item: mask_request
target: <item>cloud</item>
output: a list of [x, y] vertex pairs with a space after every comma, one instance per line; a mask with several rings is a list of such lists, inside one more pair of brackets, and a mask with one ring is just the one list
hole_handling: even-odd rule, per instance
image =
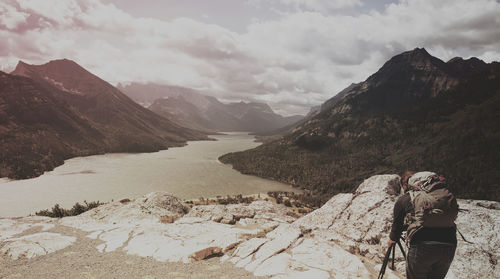
[[308, 11], [325, 12], [329, 12], [334, 11], [339, 9], [350, 8], [358, 6], [362, 6], [362, 1], [358, 0], [327, 0], [329, 1], [321, 0], [249, 0], [248, 3], [255, 6], [259, 7], [265, 5], [280, 5], [291, 8], [296, 11]]
[[[164, 83], [201, 89], [225, 100], [247, 100], [268, 102], [275, 110], [288, 114], [307, 113], [309, 107], [320, 104], [353, 82], [363, 81], [393, 55], [417, 47], [426, 47], [430, 53], [444, 60], [457, 56], [476, 56], [487, 61], [500, 60], [500, 21], [497, 16], [500, 12], [500, 4], [493, 0], [441, 0], [406, 0], [388, 5], [383, 11], [356, 12], [356, 8], [363, 4], [359, 1], [253, 0], [264, 8], [282, 8], [284, 12], [271, 19], [253, 21], [242, 34], [217, 25], [204, 23], [188, 18], [165, 20], [132, 16], [112, 4], [106, 4], [98, 0], [8, 0], [0, 3], [0, 69], [13, 69], [18, 58], [37, 65], [52, 59], [67, 58], [72, 59], [104, 79], [113, 83], [134, 81]], [[351, 8], [349, 13], [340, 12], [345, 8]]]
[[29, 15], [30, 14], [18, 11], [17, 7], [12, 4], [14, 3], [10, 2], [6, 2], [4, 3], [0, 3], [0, 25], [9, 30], [13, 30], [17, 28], [20, 24], [25, 23]]

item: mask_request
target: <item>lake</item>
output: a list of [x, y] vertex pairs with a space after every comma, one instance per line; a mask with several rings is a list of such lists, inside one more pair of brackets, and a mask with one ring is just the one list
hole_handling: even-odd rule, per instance
[[253, 137], [244, 133], [228, 133], [230, 134], [213, 136], [218, 141], [194, 141], [183, 147], [170, 149], [154, 153], [124, 154], [109, 154], [75, 158], [68, 160], [61, 166], [36, 178], [24, 180], [14, 180], [0, 179], [0, 217], [24, 216], [40, 210], [50, 208], [57, 203], [66, 208], [70, 208], [75, 202], [120, 200], [124, 198], [135, 198], [154, 191], [167, 191], [180, 198], [187, 199], [243, 194], [267, 193], [269, 191], [299, 191], [291, 186], [282, 183], [242, 174], [219, 162], [217, 158], [226, 153], [245, 150], [258, 146]]

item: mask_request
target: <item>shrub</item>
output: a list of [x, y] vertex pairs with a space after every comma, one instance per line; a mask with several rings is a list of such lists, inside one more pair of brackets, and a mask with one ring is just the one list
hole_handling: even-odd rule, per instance
[[50, 211], [47, 209], [36, 212], [35, 215], [40, 216], [46, 216], [54, 218], [60, 218], [68, 216], [75, 216], [94, 208], [103, 204], [105, 204], [98, 201], [94, 201], [89, 203], [85, 200], [83, 205], [77, 202], [71, 209], [67, 209], [61, 208], [59, 204], [55, 204]]

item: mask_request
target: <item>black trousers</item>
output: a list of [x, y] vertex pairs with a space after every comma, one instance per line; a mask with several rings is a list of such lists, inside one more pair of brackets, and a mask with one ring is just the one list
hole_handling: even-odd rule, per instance
[[444, 279], [453, 260], [456, 248], [456, 245], [433, 244], [419, 243], [417, 244], [412, 244], [409, 250], [407, 259], [406, 270], [407, 279]]

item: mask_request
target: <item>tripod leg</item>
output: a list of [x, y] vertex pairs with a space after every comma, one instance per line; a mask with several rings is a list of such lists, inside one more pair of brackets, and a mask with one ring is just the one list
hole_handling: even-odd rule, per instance
[[382, 264], [381, 269], [378, 276], [378, 279], [382, 279], [383, 277], [384, 276], [388, 261], [389, 261], [391, 251], [395, 244], [391, 244], [393, 245], [389, 246], [386, 252], [383, 263]]
[[395, 270], [395, 246], [397, 245], [393, 244], [392, 249], [392, 260], [391, 269], [394, 270]]
[[398, 242], [397, 240], [397, 243], [406, 261], [406, 254], [402, 245], [399, 240]]

